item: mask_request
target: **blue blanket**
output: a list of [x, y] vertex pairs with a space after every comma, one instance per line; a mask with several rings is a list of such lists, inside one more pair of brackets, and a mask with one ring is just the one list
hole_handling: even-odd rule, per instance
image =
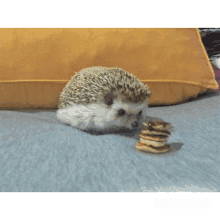
[[118, 192], [122, 191], [145, 192], [168, 192], [172, 191], [213, 192], [220, 191], [220, 97], [218, 92], [182, 104], [165, 107], [150, 107], [148, 111], [149, 119], [158, 119], [170, 122], [173, 126], [170, 137], [168, 141], [173, 149], [170, 153], [158, 155], [137, 152], [135, 145], [138, 141], [138, 133], [94, 134], [84, 132], [60, 123], [56, 118], [56, 111], [18, 111], [0, 110], [0, 192]]

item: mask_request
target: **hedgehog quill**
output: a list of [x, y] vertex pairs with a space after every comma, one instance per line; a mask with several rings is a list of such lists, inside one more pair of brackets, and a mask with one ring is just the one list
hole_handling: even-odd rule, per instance
[[147, 85], [146, 85], [133, 75], [120, 68], [115, 68], [99, 67], [94, 67], [86, 68], [75, 74], [67, 84], [60, 95], [59, 104], [57, 112], [57, 118], [61, 121], [81, 130], [92, 130], [103, 131], [105, 130], [122, 128], [135, 129], [140, 126], [140, 120], [145, 117], [151, 93]]

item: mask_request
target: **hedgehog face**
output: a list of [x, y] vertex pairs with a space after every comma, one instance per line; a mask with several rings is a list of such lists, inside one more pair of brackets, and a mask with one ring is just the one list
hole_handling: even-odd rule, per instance
[[[139, 127], [140, 125], [139, 126], [139, 121], [141, 120], [143, 116], [142, 115], [143, 110], [139, 111], [136, 115], [135, 113], [133, 114], [128, 114], [130, 113], [125, 110], [125, 109], [122, 108], [118, 110], [118, 120], [125, 122], [123, 124], [123, 125], [130, 128], [134, 129]], [[123, 120], [122, 118], [123, 116]]]
[[114, 99], [112, 102], [111, 107], [109, 110], [108, 115], [111, 120], [112, 124], [113, 124], [119, 127], [125, 127], [131, 129], [136, 129], [140, 126], [140, 122], [143, 117], [144, 117], [143, 113], [144, 111], [147, 107], [147, 102], [141, 103], [125, 102], [119, 101], [121, 100]]

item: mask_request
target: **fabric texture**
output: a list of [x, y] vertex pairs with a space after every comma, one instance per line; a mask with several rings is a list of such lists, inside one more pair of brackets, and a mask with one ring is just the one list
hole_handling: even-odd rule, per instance
[[219, 144], [220, 140], [220, 93], [216, 92], [180, 105], [161, 107], [152, 107], [148, 109], [148, 119], [163, 120], [171, 123], [173, 127], [168, 143], [176, 150], [164, 155], [153, 155], [137, 152], [135, 145], [138, 141], [138, 133], [106, 134], [93, 135], [62, 124], [57, 121], [54, 111], [0, 111], [0, 192], [118, 192], [122, 191], [143, 192], [172, 192], [180, 191], [203, 192], [220, 192], [220, 162], [219, 158], [220, 152]]
[[218, 89], [218, 85], [215, 79], [214, 73], [201, 39], [198, 29], [165, 28], [157, 29], [152, 28], [146, 29], [139, 28], [129, 29], [125, 28], [117, 29], [94, 29], [90, 28], [72, 29], [49, 29], [0, 29], [0, 69], [1, 73], [0, 80], [0, 107], [12, 108], [31, 107], [55, 108], [58, 104], [59, 94], [74, 74], [84, 68], [94, 66], [119, 67], [135, 75], [143, 82], [148, 84], [152, 92], [150, 103], [152, 105], [170, 104], [181, 103], [208, 90]]

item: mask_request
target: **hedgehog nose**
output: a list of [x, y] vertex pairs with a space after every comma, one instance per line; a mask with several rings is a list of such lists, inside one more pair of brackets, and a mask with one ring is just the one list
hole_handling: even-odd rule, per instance
[[135, 128], [139, 127], [139, 123], [136, 121], [132, 123], [132, 127]]

